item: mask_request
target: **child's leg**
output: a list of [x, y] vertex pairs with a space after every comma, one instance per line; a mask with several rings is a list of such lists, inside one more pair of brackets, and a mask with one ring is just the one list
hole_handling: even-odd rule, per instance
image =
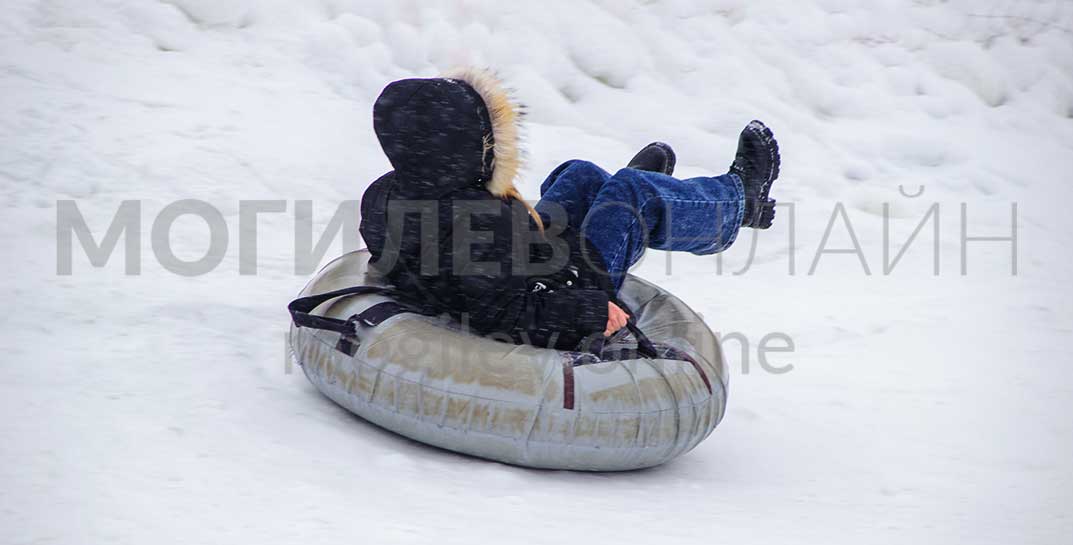
[[554, 169], [541, 186], [541, 199], [535, 207], [538, 212], [546, 217], [557, 218], [565, 212], [568, 224], [576, 230], [580, 230], [583, 221], [605, 182], [611, 178], [610, 174], [591, 162], [576, 160], [571, 160]]
[[602, 184], [581, 225], [582, 232], [601, 253], [617, 290], [629, 268], [639, 260], [646, 247], [674, 251], [687, 251], [701, 256], [722, 251], [733, 243], [741, 226], [744, 212], [744, 194], [741, 180], [734, 174], [712, 177], [702, 177], [680, 180], [662, 174], [626, 168], [619, 171]]

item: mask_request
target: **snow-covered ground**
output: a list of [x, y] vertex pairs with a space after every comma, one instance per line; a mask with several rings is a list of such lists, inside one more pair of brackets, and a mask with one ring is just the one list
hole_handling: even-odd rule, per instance
[[[1062, 1], [849, 1], [506, 2], [466, 0], [450, 3], [338, 0], [8, 1], [0, 18], [0, 187], [3, 366], [0, 375], [0, 521], [4, 543], [480, 543], [501, 541], [535, 543], [1068, 543], [1073, 533], [1073, 357], [1073, 250], [1073, 178], [1073, 4]], [[323, 233], [341, 202], [358, 199], [367, 183], [389, 168], [371, 130], [371, 103], [386, 82], [400, 77], [431, 76], [458, 63], [495, 66], [529, 106], [529, 158], [522, 186], [533, 197], [544, 173], [566, 158], [585, 157], [615, 169], [643, 144], [658, 138], [677, 147], [681, 175], [724, 172], [740, 127], [756, 116], [773, 127], [783, 148], [783, 175], [773, 192], [787, 207], [750, 257], [749, 236], [717, 259], [652, 253], [637, 271], [688, 300], [723, 335], [733, 371], [727, 419], [704, 444], [668, 466], [623, 475], [524, 470], [427, 448], [366, 424], [320, 396], [284, 359], [285, 305], [310, 275], [294, 267], [304, 243], [302, 201], [312, 200], [313, 236]], [[219, 267], [193, 278], [168, 272], [154, 253], [152, 225], [166, 205], [183, 199], [203, 199], [224, 214], [229, 236]], [[76, 237], [68, 276], [57, 227], [61, 201], [74, 201], [98, 243], [124, 200], [140, 201], [139, 274], [126, 274], [122, 239], [106, 266], [94, 268]], [[286, 212], [259, 215], [257, 274], [240, 274], [240, 204], [251, 200], [283, 201]], [[204, 221], [184, 215], [170, 231], [176, 255], [194, 261], [210, 246]], [[1011, 205], [1017, 203], [1017, 275], [1011, 275], [1011, 243], [969, 241], [962, 275], [962, 202], [969, 236], [1011, 236]], [[756, 345], [771, 332], [792, 337], [794, 352], [769, 354], [770, 365], [793, 367], [780, 374], [759, 367]], [[929, 219], [892, 272], [884, 271], [884, 209], [894, 256], [925, 217]], [[356, 203], [344, 204], [346, 234], [356, 226]], [[929, 212], [936, 203], [940, 236], [935, 241]], [[321, 262], [344, 250], [340, 233]], [[857, 240], [862, 257], [827, 251], [852, 248]]]

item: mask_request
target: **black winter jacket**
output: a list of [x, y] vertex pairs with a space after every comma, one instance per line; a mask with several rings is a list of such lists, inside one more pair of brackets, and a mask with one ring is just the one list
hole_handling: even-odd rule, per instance
[[553, 218], [545, 217], [546, 235], [539, 231], [513, 184], [520, 163], [516, 122], [521, 114], [492, 75], [476, 71], [465, 71], [442, 78], [400, 80], [387, 85], [374, 105], [374, 130], [394, 170], [376, 180], [362, 197], [361, 233], [373, 255], [374, 264], [405, 296], [432, 309], [448, 313], [475, 332], [515, 342], [571, 350], [583, 342], [600, 339], [606, 326], [609, 298], [613, 296], [599, 256], [584, 239]]

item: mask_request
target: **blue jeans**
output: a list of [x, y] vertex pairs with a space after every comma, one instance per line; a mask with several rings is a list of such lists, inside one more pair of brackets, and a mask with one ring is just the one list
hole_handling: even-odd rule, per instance
[[680, 180], [664, 174], [625, 168], [612, 175], [591, 162], [573, 159], [554, 169], [541, 186], [541, 199], [535, 207], [545, 217], [561, 217], [563, 210], [570, 226], [583, 234], [601, 255], [615, 289], [619, 289], [628, 269], [640, 259], [646, 247], [661, 250], [690, 252], [701, 256], [725, 250], [735, 241], [745, 212], [742, 182], [735, 174]]

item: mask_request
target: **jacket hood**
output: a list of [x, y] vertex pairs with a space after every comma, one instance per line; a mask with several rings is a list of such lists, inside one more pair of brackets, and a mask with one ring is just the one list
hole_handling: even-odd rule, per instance
[[519, 141], [520, 108], [495, 76], [491, 72], [466, 68], [451, 71], [439, 78], [399, 80], [387, 85], [374, 104], [374, 130], [401, 183], [396, 185], [403, 196], [431, 198], [455, 189], [482, 184], [496, 197], [518, 196], [514, 183], [521, 164]]

